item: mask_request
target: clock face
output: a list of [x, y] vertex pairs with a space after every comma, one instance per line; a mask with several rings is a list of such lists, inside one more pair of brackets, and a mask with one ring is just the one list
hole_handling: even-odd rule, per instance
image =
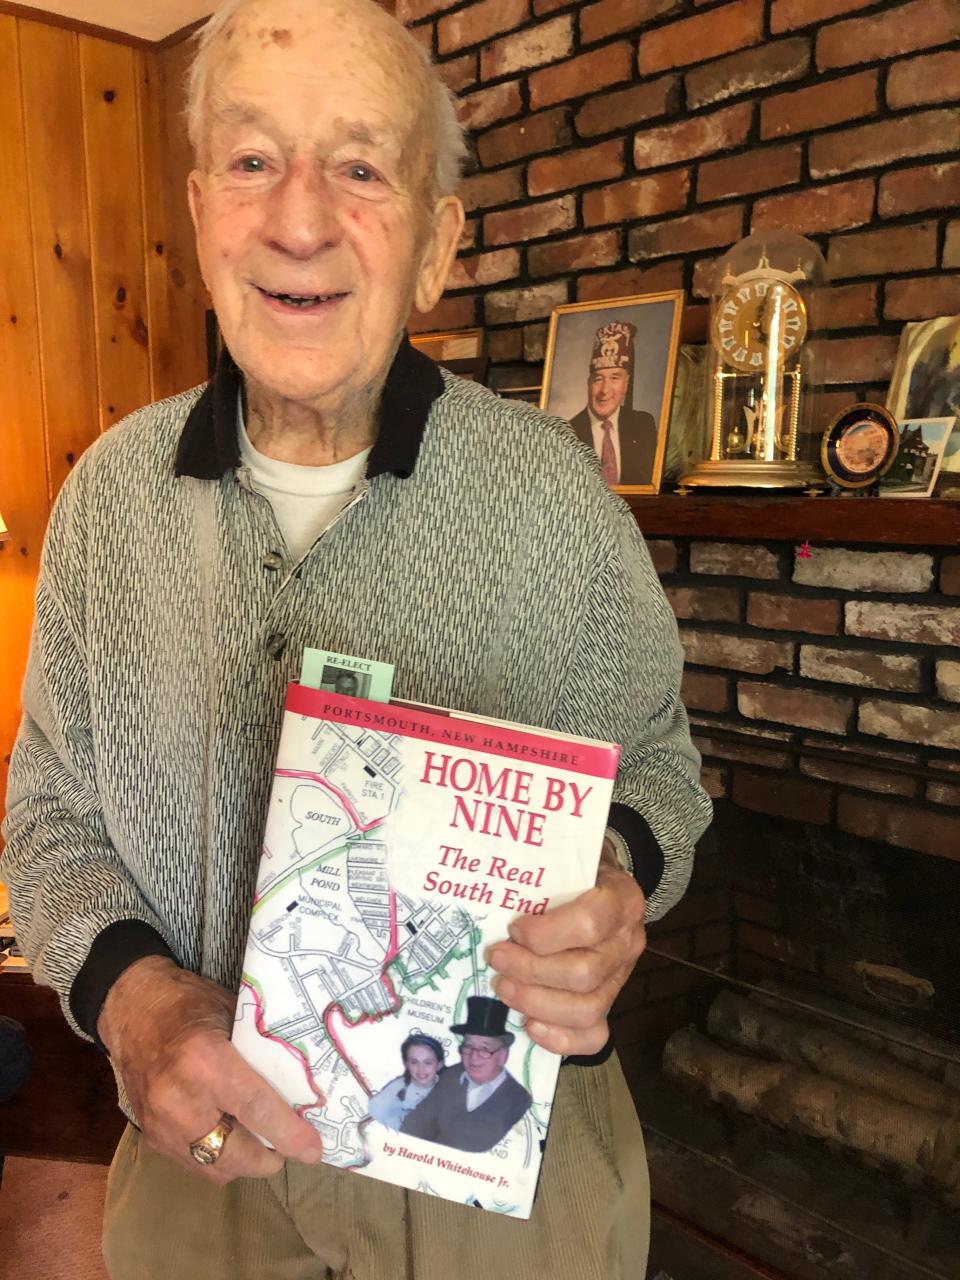
[[797, 291], [785, 282], [767, 277], [757, 277], [730, 288], [720, 300], [714, 326], [714, 340], [725, 362], [739, 372], [761, 374], [767, 366], [770, 348], [774, 350], [777, 361], [785, 360], [798, 353], [806, 335], [807, 325], [805, 304]]

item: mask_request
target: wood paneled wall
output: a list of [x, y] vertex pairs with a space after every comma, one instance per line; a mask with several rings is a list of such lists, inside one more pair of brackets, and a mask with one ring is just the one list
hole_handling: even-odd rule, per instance
[[19, 689], [27, 650], [42, 539], [51, 503], [72, 465], [95, 437], [135, 408], [203, 381], [206, 369], [204, 312], [207, 305], [195, 258], [185, 191], [191, 158], [181, 119], [183, 76], [190, 50], [186, 42], [155, 52], [0, 13], [0, 387], [0, 508], [12, 537], [0, 546], [0, 806], [6, 785], [6, 768], [19, 717]]

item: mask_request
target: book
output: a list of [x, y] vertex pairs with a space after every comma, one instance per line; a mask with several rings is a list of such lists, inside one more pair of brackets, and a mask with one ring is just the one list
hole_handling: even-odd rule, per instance
[[495, 997], [485, 954], [519, 914], [538, 915], [581, 894], [594, 885], [620, 750], [617, 746], [406, 703], [381, 703], [291, 685], [288, 689], [233, 1034], [236, 1049], [321, 1133], [327, 1163], [411, 1189], [525, 1219], [531, 1213], [560, 1061], [530, 1039], [518, 1015]]

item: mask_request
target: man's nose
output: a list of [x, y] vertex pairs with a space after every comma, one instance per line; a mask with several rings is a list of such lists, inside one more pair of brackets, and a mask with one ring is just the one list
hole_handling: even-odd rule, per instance
[[326, 178], [311, 161], [302, 160], [292, 162], [279, 183], [272, 189], [264, 225], [264, 239], [275, 249], [296, 259], [308, 259], [322, 249], [336, 244], [340, 240], [341, 231], [334, 204], [334, 199]]

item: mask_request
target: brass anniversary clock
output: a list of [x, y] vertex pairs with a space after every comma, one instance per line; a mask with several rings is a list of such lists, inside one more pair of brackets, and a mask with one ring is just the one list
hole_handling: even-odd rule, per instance
[[822, 489], [823, 477], [815, 461], [815, 447], [805, 427], [813, 376], [807, 339], [811, 298], [824, 282], [825, 266], [818, 248], [809, 241], [788, 231], [754, 235], [736, 245], [719, 264], [711, 302], [709, 366], [710, 384], [706, 455], [679, 482], [681, 492], [698, 486]]

